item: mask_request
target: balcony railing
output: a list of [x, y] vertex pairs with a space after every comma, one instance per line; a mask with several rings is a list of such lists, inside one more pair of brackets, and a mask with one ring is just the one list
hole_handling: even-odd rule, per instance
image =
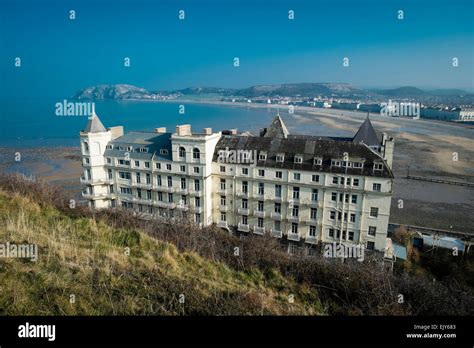
[[175, 192], [179, 194], [186, 195], [189, 193], [188, 189], [186, 188], [181, 188], [181, 187], [175, 190]]
[[271, 229], [270, 232], [271, 236], [278, 238], [282, 238], [282, 231], [280, 230]]
[[113, 179], [106, 179], [94, 180], [91, 178], [86, 178], [82, 176], [81, 175], [80, 181], [81, 183], [88, 184], [93, 184], [91, 185], [98, 184], [96, 185], [105, 184], [111, 184], [113, 183]]
[[265, 227], [261, 227], [255, 226], [254, 228], [254, 232], [255, 234], [259, 234], [263, 235], [265, 232]]
[[249, 215], [249, 209], [247, 208], [238, 208], [238, 214], [245, 215]]
[[237, 194], [238, 197], [245, 198], [249, 198], [249, 194], [248, 192], [238, 191]]
[[219, 211], [226, 212], [229, 210], [228, 206], [224, 205], [220, 205], [219, 209], [221, 210]]
[[249, 225], [247, 224], [238, 223], [238, 230], [244, 232], [249, 232]]
[[312, 219], [311, 217], [305, 220], [305, 221], [307, 225], [313, 225], [317, 224], [317, 219]]
[[260, 211], [257, 209], [255, 209], [253, 213], [255, 217], [263, 218], [265, 217], [265, 213], [264, 211]]
[[228, 191], [227, 193], [227, 189], [221, 187], [217, 189], [217, 194], [222, 195], [227, 195]]
[[158, 190], [161, 191], [170, 193], [173, 192], [173, 187], [165, 186], [161, 185], [157, 186], [159, 185], [154, 185], [153, 188]]
[[201, 190], [193, 190], [189, 189], [189, 195], [196, 196], [201, 196], [203, 195], [203, 191]]
[[281, 213], [275, 212], [271, 212], [271, 214], [270, 215], [273, 220], [281, 220]]
[[257, 192], [253, 194], [253, 198], [261, 200], [265, 200], [265, 194], [260, 192]]
[[228, 222], [226, 221], [219, 221], [217, 224], [218, 227], [224, 228], [228, 228]]
[[298, 216], [294, 216], [290, 214], [287, 215], [287, 220], [291, 222], [295, 222], [296, 223], [300, 222], [300, 217]]
[[300, 237], [298, 233], [293, 233], [290, 229], [287, 234], [287, 239], [289, 240], [296, 241], [300, 241]]

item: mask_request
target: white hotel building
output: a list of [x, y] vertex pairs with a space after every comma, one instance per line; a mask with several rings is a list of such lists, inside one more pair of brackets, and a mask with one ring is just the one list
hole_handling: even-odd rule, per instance
[[[263, 129], [258, 136], [247, 134], [237, 134], [236, 130], [215, 132], [206, 127], [202, 133], [193, 133], [190, 125], [177, 126], [174, 133], [167, 132], [165, 128], [156, 128], [155, 132], [130, 132], [124, 135], [123, 126], [105, 128], [94, 112], [85, 130], [80, 133], [84, 174], [80, 181], [85, 185], [83, 196], [93, 208], [114, 207], [132, 208], [145, 216], [190, 219], [202, 226], [214, 224], [234, 232], [244, 234], [268, 234], [302, 246], [334, 242], [364, 244], [367, 248], [383, 251], [385, 247], [393, 186], [392, 162], [394, 141], [385, 134], [378, 134], [367, 117], [354, 137], [340, 138], [290, 134], [279, 115], [275, 117], [270, 127]], [[227, 154], [240, 150], [249, 150], [256, 154], [255, 163], [231, 163], [232, 156], [222, 161], [223, 150]]]

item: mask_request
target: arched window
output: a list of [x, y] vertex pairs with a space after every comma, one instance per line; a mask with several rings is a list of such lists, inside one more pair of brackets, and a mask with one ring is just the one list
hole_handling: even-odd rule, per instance
[[181, 158], [185, 158], [186, 152], [184, 147], [179, 147], [179, 157]]
[[200, 159], [200, 150], [198, 148], [194, 148], [193, 151], [193, 159]]

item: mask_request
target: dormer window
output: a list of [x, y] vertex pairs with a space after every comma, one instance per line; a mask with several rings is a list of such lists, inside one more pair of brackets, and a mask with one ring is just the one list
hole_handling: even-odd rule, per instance
[[141, 151], [139, 152], [146, 153], [148, 152], [148, 148], [140, 148], [139, 150]]
[[383, 163], [377, 162], [373, 164], [375, 165], [374, 166], [373, 169], [376, 170], [383, 170]]
[[342, 161], [342, 166], [345, 168], [350, 168], [351, 166], [351, 162], [347, 161]]
[[361, 168], [363, 167], [363, 163], [361, 162], [352, 162], [353, 169], [354, 168]]
[[160, 149], [160, 154], [163, 155], [168, 155], [168, 150], [166, 149]]
[[303, 161], [303, 157], [300, 155], [296, 155], [294, 159], [294, 163], [299, 164], [301, 164]]
[[315, 159], [314, 157], [313, 164], [314, 165], [322, 165], [322, 158], [316, 157]]
[[282, 163], [283, 161], [284, 163], [284, 154], [277, 154], [276, 157], [276, 162]]
[[120, 146], [118, 147], [119, 151], [124, 151], [124, 147], [122, 146]]
[[267, 153], [265, 152], [260, 152], [259, 156], [259, 160], [264, 161], [267, 159]]
[[341, 165], [341, 161], [339, 160], [332, 159], [331, 162], [331, 166], [333, 166], [340, 167]]
[[107, 145], [107, 149], [112, 150], [113, 149], [113, 145]]
[[131, 152], [132, 150], [133, 152], [133, 147], [131, 146], [127, 146], [127, 151]]

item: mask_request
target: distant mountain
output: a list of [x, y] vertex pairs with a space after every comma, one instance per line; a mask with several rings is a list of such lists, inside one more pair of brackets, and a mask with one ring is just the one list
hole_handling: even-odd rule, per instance
[[418, 88], [409, 86], [404, 86], [406, 87], [401, 87], [392, 89], [378, 90], [374, 91], [378, 94], [386, 96], [401, 97], [405, 97], [422, 96], [426, 94], [426, 92]]
[[184, 95], [194, 95], [213, 94], [218, 94], [227, 95], [232, 93], [235, 89], [222, 88], [216, 87], [188, 87], [190, 88], [181, 89], [173, 91], [173, 93], [180, 93]]
[[435, 89], [437, 90], [432, 90], [428, 91], [428, 93], [433, 95], [440, 96], [452, 96], [467, 95], [472, 94], [460, 89]]
[[292, 84], [270, 85], [258, 85], [243, 89], [235, 90], [235, 96], [255, 97], [264, 96], [287, 96], [292, 97], [296, 96], [309, 97], [314, 97], [318, 95], [330, 96], [331, 95], [349, 95], [364, 94], [368, 93], [345, 83], [296, 83]]
[[83, 99], [138, 99], [145, 98], [151, 94], [146, 89], [130, 85], [122, 84], [116, 84], [114, 85], [103, 85], [93, 86], [82, 89], [75, 94], [74, 99], [82, 100]]

